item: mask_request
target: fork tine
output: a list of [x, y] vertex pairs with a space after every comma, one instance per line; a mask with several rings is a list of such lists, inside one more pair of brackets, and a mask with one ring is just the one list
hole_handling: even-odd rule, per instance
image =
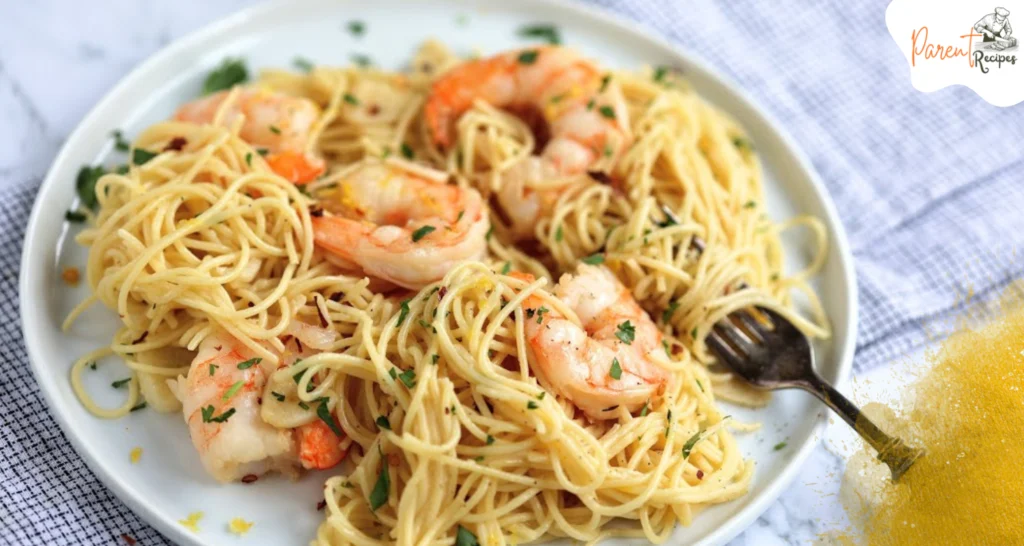
[[722, 359], [729, 368], [735, 369], [742, 365], [744, 358], [728, 343], [720, 337], [716, 331], [712, 331], [705, 339], [705, 342], [714, 353], [721, 359]]
[[766, 329], [761, 324], [758, 319], [746, 310], [742, 310], [733, 313], [729, 316], [732, 322], [742, 329], [747, 336], [754, 342], [760, 344], [764, 343], [765, 339]]
[[725, 321], [726, 325], [719, 323], [714, 326], [713, 331], [735, 348], [743, 355], [749, 355], [754, 348], [755, 343], [743, 333], [741, 329], [734, 325], [729, 321]]

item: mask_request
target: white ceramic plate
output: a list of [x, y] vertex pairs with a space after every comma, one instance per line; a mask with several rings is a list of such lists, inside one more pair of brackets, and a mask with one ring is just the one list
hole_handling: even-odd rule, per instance
[[[205, 474], [190, 443], [181, 417], [144, 410], [117, 421], [96, 420], [81, 407], [69, 385], [69, 366], [82, 353], [107, 344], [118, 320], [111, 311], [97, 307], [83, 316], [68, 335], [59, 330], [66, 313], [88, 293], [85, 286], [71, 289], [60, 280], [62, 267], [84, 265], [87, 255], [71, 238], [77, 228], [63, 222], [63, 212], [73, 206], [75, 176], [81, 164], [124, 162], [111, 147], [110, 131], [122, 128], [129, 136], [170, 115], [176, 106], [196, 96], [206, 73], [227, 56], [244, 56], [251, 68], [288, 67], [297, 55], [324, 64], [348, 64], [353, 53], [370, 55], [376, 65], [394, 69], [406, 62], [418, 44], [430, 37], [440, 37], [461, 53], [479, 47], [485, 54], [525, 44], [515, 30], [532, 21], [556, 24], [569, 44], [615, 68], [664, 63], [681, 67], [700, 94], [732, 114], [749, 132], [763, 160], [767, 179], [767, 209], [775, 220], [810, 213], [828, 222], [831, 250], [816, 286], [835, 329], [833, 341], [816, 347], [820, 372], [830, 380], [842, 380], [850, 370], [856, 324], [856, 285], [844, 231], [819, 179], [788, 137], [734, 85], [729, 84], [688, 53], [677, 50], [650, 31], [621, 22], [591, 8], [549, 1], [449, 0], [434, 3], [388, 0], [361, 3], [331, 0], [274, 3], [248, 9], [174, 43], [136, 69], [100, 102], [69, 138], [42, 186], [27, 230], [20, 285], [24, 334], [37, 380], [58, 422], [92, 470], [129, 506], [175, 542], [193, 545], [260, 545], [307, 544], [323, 515], [315, 510], [325, 475], [308, 475], [298, 483], [271, 478], [249, 485], [218, 485]], [[769, 407], [755, 411], [733, 408], [728, 411], [740, 419], [765, 423], [761, 431], [738, 438], [744, 454], [758, 464], [749, 495], [701, 513], [690, 527], [677, 529], [673, 543], [721, 544], [742, 531], [781, 493], [816, 444], [826, 422], [823, 407], [801, 392], [778, 393]], [[108, 358], [96, 372], [87, 372], [88, 385], [103, 403], [118, 404], [120, 393], [109, 384], [127, 373], [120, 363]], [[788, 265], [793, 271], [808, 261], [806, 241], [787, 240]], [[236, 516], [257, 522], [252, 531], [241, 540], [227, 532], [225, 523]], [[205, 512], [196, 534], [177, 522], [196, 510]], [[348, 20], [364, 20], [367, 32], [357, 39], [344, 28]], [[131, 465], [128, 451], [137, 446], [144, 450], [140, 463]], [[772, 447], [785, 440], [787, 447], [776, 452]]]

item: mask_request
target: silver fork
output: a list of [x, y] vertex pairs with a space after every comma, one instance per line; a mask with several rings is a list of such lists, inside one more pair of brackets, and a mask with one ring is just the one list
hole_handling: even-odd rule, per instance
[[[890, 468], [895, 482], [924, 454], [923, 450], [907, 446], [900, 438], [891, 436], [880, 429], [853, 403], [817, 374], [814, 368], [814, 357], [808, 337], [782, 316], [766, 308], [756, 307], [757, 317], [746, 310], [730, 313], [727, 320], [715, 325], [706, 338], [707, 345], [719, 358], [721, 362], [754, 387], [767, 390], [798, 388], [813, 394], [834, 411], [877, 451], [879, 459]], [[706, 244], [696, 236], [691, 243], [699, 252], [703, 252]], [[661, 211], [676, 223], [681, 223], [671, 210], [663, 206]]]

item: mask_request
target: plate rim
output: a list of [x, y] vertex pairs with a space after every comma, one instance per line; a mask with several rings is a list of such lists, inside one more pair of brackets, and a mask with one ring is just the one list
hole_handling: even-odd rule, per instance
[[[211, 22], [176, 39], [144, 60], [125, 75], [99, 100], [77, 124], [57, 153], [39, 187], [25, 231], [18, 282], [21, 328], [32, 371], [49, 411], [84, 463], [120, 501], [166, 537], [177, 543], [206, 546], [202, 536], [190, 533], [169, 516], [129, 490], [122, 479], [108, 471], [93, 455], [65, 418], [54, 393], [45, 387], [47, 371], [42, 366], [41, 342], [31, 327], [45, 320], [43, 306], [26, 305], [33, 286], [33, 258], [48, 252], [37, 243], [41, 224], [46, 221], [43, 204], [57, 190], [57, 171], [68, 170], [64, 165], [103, 112], [140, 79], [199, 42], [215, 38], [226, 30], [273, 11], [296, 6], [291, 0], [271, 0], [246, 7]], [[858, 326], [858, 287], [853, 257], [845, 229], [829, 192], [804, 152], [774, 116], [730, 77], [713, 68], [697, 53], [672, 42], [658, 30], [596, 5], [567, 0], [529, 0], [614, 28], [631, 40], [647, 41], [683, 60], [705, 78], [729, 89], [738, 103], [758, 122], [776, 137], [795, 162], [795, 167], [804, 174], [823, 210], [830, 236], [829, 242], [835, 248], [846, 301], [837, 302], [845, 309], [846, 326], [843, 346], [835, 345], [836, 375], [834, 383], [839, 386], [846, 382], [852, 369]], [[819, 412], [803, 446], [784, 463], [782, 471], [742, 508], [695, 544], [723, 544], [743, 532], [774, 502], [796, 477], [803, 464], [823, 438], [828, 422], [828, 412]], [[472, 0], [474, 4], [501, 4], [500, 0]], [[300, 0], [308, 5], [324, 0]]]

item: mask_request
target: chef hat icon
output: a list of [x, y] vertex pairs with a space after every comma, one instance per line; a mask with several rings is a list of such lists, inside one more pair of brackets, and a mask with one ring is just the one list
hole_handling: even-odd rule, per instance
[[995, 12], [998, 16], [1006, 18], [1010, 13], [1009, 10], [1006, 9], [1002, 7], [996, 7]]

